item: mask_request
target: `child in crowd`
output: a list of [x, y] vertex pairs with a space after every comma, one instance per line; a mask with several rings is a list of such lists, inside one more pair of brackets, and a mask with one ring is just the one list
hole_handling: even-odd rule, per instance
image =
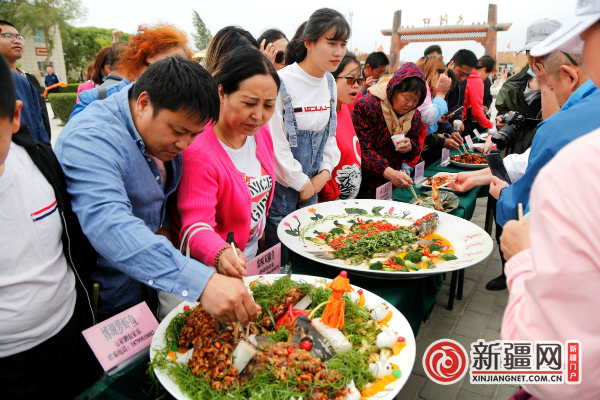
[[351, 199], [356, 197], [360, 188], [362, 177], [360, 163], [361, 165], [360, 147], [356, 133], [353, 126], [350, 111], [351, 106], [360, 93], [360, 87], [365, 81], [361, 74], [360, 61], [352, 54], [347, 52], [333, 75], [336, 80], [337, 90], [337, 117], [336, 140], [341, 153], [340, 163], [335, 167], [331, 178], [319, 194], [319, 201], [324, 202], [339, 199]]
[[19, 122], [23, 102], [16, 100], [16, 91], [9, 67], [4, 57], [0, 53], [0, 238], [0, 362], [0, 399], [36, 399], [58, 394], [63, 398], [73, 398], [93, 383], [100, 373], [99, 365], [81, 333], [93, 324], [90, 302], [81, 279], [95, 262], [94, 253], [82, 233], [77, 219], [72, 212], [61, 167], [49, 146], [33, 139], [27, 126]]
[[323, 8], [314, 12], [308, 20], [304, 29], [297, 34], [289, 44], [286, 53], [286, 63], [291, 64], [279, 71], [281, 85], [276, 104], [275, 114], [269, 123], [274, 144], [275, 166], [277, 181], [272, 206], [267, 220], [266, 233], [266, 247], [268, 248], [278, 243], [277, 226], [285, 216], [297, 209], [317, 203], [317, 195], [331, 177], [331, 173], [340, 160], [340, 154], [335, 137], [337, 120], [335, 110], [337, 103], [337, 92], [335, 82], [331, 73], [336, 70], [346, 52], [346, 46], [351, 30], [343, 15], [334, 10]]

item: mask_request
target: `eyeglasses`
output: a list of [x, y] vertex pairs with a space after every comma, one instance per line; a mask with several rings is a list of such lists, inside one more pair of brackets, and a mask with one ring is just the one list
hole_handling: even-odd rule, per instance
[[346, 79], [347, 84], [352, 86], [353, 85], [356, 83], [360, 86], [362, 86], [366, 80], [366, 79], [361, 77], [359, 78], [348, 76], [350, 77], [339, 77], [335, 79]]
[[25, 43], [25, 37], [19, 34], [15, 35], [11, 33], [0, 33], [0, 35], [3, 35], [4, 37], [12, 42], [16, 41], [14, 40], [16, 39], [22, 42], [23, 43]]
[[285, 62], [285, 52], [281, 51], [278, 51], [275, 58], [275, 63], [279, 63], [280, 64]]
[[560, 52], [563, 53], [569, 60], [574, 66], [579, 66], [577, 62], [574, 60], [570, 54], [563, 51]]

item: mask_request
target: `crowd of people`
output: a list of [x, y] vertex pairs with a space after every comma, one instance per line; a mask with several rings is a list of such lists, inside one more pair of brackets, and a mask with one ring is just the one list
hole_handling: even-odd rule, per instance
[[[440, 158], [442, 149], [457, 149], [474, 129], [494, 131], [503, 127], [508, 113], [521, 113], [527, 120], [508, 141], [504, 163], [513, 182], [500, 181], [489, 169], [459, 173], [449, 184], [457, 192], [488, 184], [495, 203], [496, 231], [503, 259], [503, 273], [487, 285], [489, 290], [511, 290], [501, 333], [506, 340], [580, 340], [583, 345], [583, 382], [579, 385], [524, 385], [524, 397], [594, 399], [600, 398], [600, 348], [592, 337], [600, 326], [595, 314], [594, 286], [600, 283], [600, 271], [593, 243], [598, 191], [595, 157], [599, 157], [600, 114], [594, 114], [600, 103], [600, 3], [581, 1], [574, 22], [564, 26], [553, 20], [536, 20], [528, 29], [525, 47], [529, 65], [509, 78], [505, 72], [493, 85], [490, 76], [497, 69], [494, 58], [459, 49], [446, 64], [440, 45], [429, 46], [421, 59], [405, 63], [385, 77], [391, 63], [383, 51], [370, 54], [364, 65], [346, 49], [352, 28], [341, 13], [326, 7], [315, 11], [290, 40], [278, 29], [268, 29], [257, 39], [241, 27], [226, 26], [213, 37], [202, 65], [194, 61], [186, 34], [172, 25], [140, 26], [138, 33], [102, 49], [91, 65], [69, 120], [52, 148], [46, 106], [32, 79], [15, 65], [22, 55], [25, 40], [11, 22], [0, 20], [0, 260], [0, 393], [11, 398], [36, 398], [55, 392], [72, 398], [94, 382], [100, 369], [80, 331], [146, 300], [160, 319], [183, 300], [201, 301], [207, 312], [221, 321], [239, 321], [245, 326], [261, 312], [242, 283], [246, 262], [279, 242], [276, 230], [281, 220], [295, 210], [325, 201], [375, 198], [376, 188], [388, 182], [401, 189], [413, 185], [412, 171], [421, 160], [431, 164]], [[92, 314], [90, 283], [99, 283], [97, 315]], [[528, 223], [516, 222], [519, 203], [526, 208]], [[480, 150], [489, 154], [494, 143], [489, 138]], [[491, 119], [492, 101], [496, 93], [497, 119]], [[47, 86], [59, 78], [48, 69]]]

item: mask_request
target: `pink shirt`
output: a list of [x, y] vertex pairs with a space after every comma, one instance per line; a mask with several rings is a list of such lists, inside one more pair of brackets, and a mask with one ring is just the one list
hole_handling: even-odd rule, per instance
[[[201, 230], [195, 234], [190, 242], [192, 257], [210, 266], [214, 266], [215, 257], [218, 251], [228, 245], [225, 241], [229, 232], [233, 232], [236, 242], [241, 250], [245, 249], [251, 224], [252, 196], [244, 176], [235, 166], [217, 138], [211, 123], [209, 123], [204, 130], [183, 153], [183, 168], [182, 177], [177, 190], [177, 210], [173, 214], [172, 228], [175, 245], [179, 247], [181, 239], [188, 228], [195, 223], [202, 222], [211, 226], [214, 230]], [[257, 146], [256, 157], [275, 183], [273, 144], [268, 126], [264, 125], [255, 136]], [[275, 185], [272, 186], [267, 205], [267, 211], [270, 206]]]
[[80, 102], [79, 95], [79, 94], [81, 91], [90, 90], [96, 87], [95, 83], [91, 80], [89, 80], [79, 85], [77, 91], [77, 98], [76, 102]]
[[559, 399], [600, 400], [600, 299], [598, 293], [600, 289], [600, 258], [597, 253], [600, 236], [598, 221], [600, 214], [600, 128], [563, 148], [540, 172], [533, 185], [530, 205], [531, 211], [531, 248], [515, 255], [506, 265], [505, 271], [510, 292], [509, 302], [504, 315], [501, 335], [503, 340], [551, 340], [555, 341], [578, 340], [582, 342], [582, 382], [578, 385], [522, 385], [527, 392], [541, 399]]

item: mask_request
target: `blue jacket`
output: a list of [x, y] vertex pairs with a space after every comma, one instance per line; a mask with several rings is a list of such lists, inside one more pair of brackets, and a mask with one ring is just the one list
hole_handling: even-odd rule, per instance
[[33, 138], [42, 142], [48, 145], [50, 145], [49, 135], [46, 131], [38, 97], [38, 92], [29, 81], [27, 78], [11, 70], [17, 95], [17, 99], [23, 101], [23, 106], [21, 114], [21, 119], [28, 127]]
[[133, 122], [128, 99], [131, 84], [115, 95], [102, 101], [93, 102], [86, 110], [70, 120], [60, 134], [55, 147], [56, 154], [65, 174], [73, 211], [78, 217], [84, 233], [99, 254], [97, 266], [91, 277], [92, 282], [100, 282], [100, 300], [98, 309], [99, 313], [111, 313], [139, 303], [146, 285], [150, 287], [172, 293], [186, 300], [197, 301], [214, 271], [198, 261], [184, 257], [165, 237], [155, 234], [164, 223], [167, 199], [176, 189], [182, 174], [182, 154], [165, 163], [169, 181], [164, 188], [157, 164], [146, 152], [144, 143]]
[[[94, 101], [98, 99], [98, 91], [97, 87], [92, 89], [83, 91], [79, 93], [80, 102], [76, 103], [70, 116], [69, 121], [86, 108], [90, 104]], [[120, 82], [114, 85], [110, 86], [106, 89], [106, 99], [112, 95], [121, 91], [125, 87], [131, 83], [127, 79], [123, 78]]]
[[538, 173], [563, 147], [580, 137], [600, 127], [600, 92], [589, 79], [573, 93], [559, 111], [546, 120], [537, 125], [537, 132], [533, 141], [526, 171], [522, 177], [507, 188], [502, 190], [497, 205], [497, 221], [502, 227], [507, 221], [518, 219], [518, 204], [522, 203], [524, 207], [528, 205], [531, 188]]

